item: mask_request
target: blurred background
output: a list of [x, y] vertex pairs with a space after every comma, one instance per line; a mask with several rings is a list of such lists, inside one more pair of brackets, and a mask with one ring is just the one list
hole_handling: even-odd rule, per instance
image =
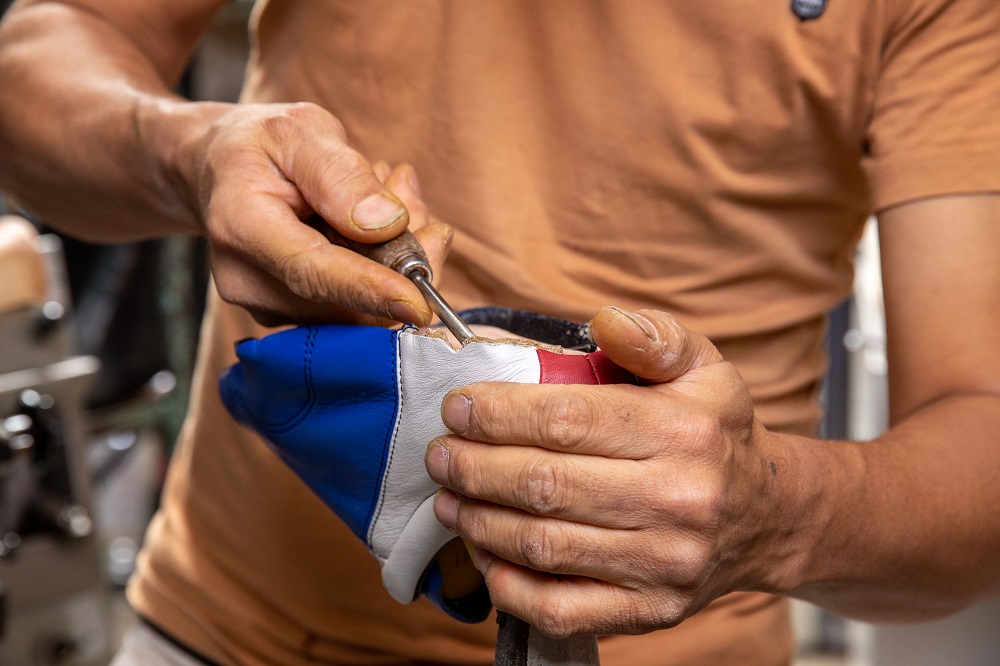
[[[21, 666], [106, 664], [134, 619], [122, 595], [148, 522], [156, 507], [162, 480], [186, 408], [208, 273], [207, 251], [202, 240], [185, 238], [120, 245], [90, 245], [62, 236], [0, 194], [0, 417], [0, 664]], [[807, 604], [795, 602], [794, 617], [799, 646], [797, 664], [877, 665], [1000, 664], [1000, 603], [983, 604], [940, 622], [898, 627], [875, 627], [845, 620]], [[885, 345], [876, 230], [873, 221], [858, 250], [855, 296], [831, 314], [828, 342], [830, 365], [824, 396], [826, 406], [825, 437], [867, 440], [883, 432], [887, 419]], [[246, 24], [251, 2], [234, 2], [220, 14], [182, 81], [179, 92], [194, 99], [232, 101], [239, 95], [247, 52]]]

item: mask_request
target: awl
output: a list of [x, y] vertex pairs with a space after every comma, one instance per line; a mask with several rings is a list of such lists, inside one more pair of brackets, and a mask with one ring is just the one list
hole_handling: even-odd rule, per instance
[[448, 329], [463, 345], [474, 336], [473, 332], [443, 298], [432, 284], [432, 269], [423, 248], [410, 231], [404, 231], [401, 235], [383, 243], [369, 245], [361, 254], [392, 269], [410, 279], [420, 291], [430, 307]]
[[333, 242], [381, 264], [401, 274], [411, 280], [419, 290], [432, 310], [463, 346], [474, 335], [473, 331], [448, 304], [432, 284], [432, 270], [426, 254], [413, 234], [407, 231], [394, 238], [382, 243], [368, 244], [351, 240], [339, 234], [321, 220], [317, 220], [313, 227], [320, 230]]

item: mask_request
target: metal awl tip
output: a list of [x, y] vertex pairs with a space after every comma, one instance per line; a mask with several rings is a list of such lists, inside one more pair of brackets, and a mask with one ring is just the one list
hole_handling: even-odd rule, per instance
[[413, 270], [406, 276], [418, 287], [428, 304], [441, 321], [463, 346], [474, 336], [473, 331], [444, 300], [427, 278], [423, 271]]

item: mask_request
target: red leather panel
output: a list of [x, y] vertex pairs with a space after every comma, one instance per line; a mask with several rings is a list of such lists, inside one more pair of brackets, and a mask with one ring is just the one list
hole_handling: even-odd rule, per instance
[[537, 353], [540, 366], [540, 383], [561, 384], [638, 384], [639, 382], [635, 375], [610, 361], [604, 353], [599, 351], [583, 355], [575, 355], [561, 354], [539, 349]]

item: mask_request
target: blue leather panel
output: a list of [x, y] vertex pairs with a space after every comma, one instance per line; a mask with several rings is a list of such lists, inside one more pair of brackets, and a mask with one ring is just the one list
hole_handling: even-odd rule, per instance
[[220, 394], [228, 410], [240, 422], [261, 434], [277, 453], [352, 530], [364, 542], [378, 498], [396, 418], [398, 401], [397, 365], [397, 332], [373, 327], [328, 325], [290, 329], [259, 339], [238, 343], [236, 350], [240, 363], [227, 370], [220, 379]]

